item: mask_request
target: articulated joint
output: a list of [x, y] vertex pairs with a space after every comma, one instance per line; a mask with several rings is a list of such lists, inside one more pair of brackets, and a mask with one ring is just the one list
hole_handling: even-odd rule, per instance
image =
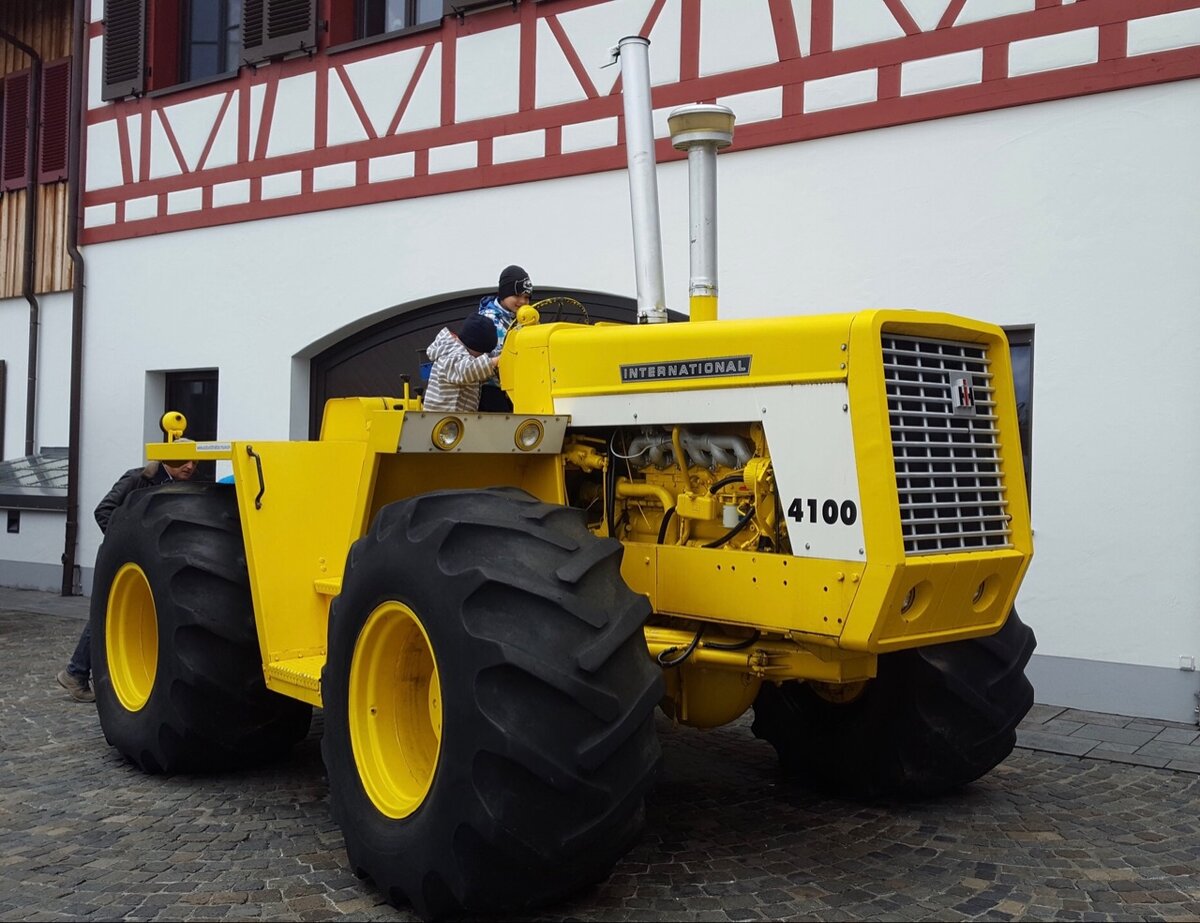
[[[711, 635], [707, 632], [695, 645], [685, 662], [689, 665], [746, 674], [771, 681], [806, 680], [837, 684], [860, 682], [875, 677], [877, 665], [876, 655], [819, 646], [806, 646], [781, 638], [760, 639], [740, 650], [727, 649], [745, 640], [736, 636], [719, 634], [714, 630]], [[644, 631], [650, 654], [657, 661], [660, 655], [672, 649], [682, 652], [693, 644], [695, 631], [658, 626], [645, 626]]]

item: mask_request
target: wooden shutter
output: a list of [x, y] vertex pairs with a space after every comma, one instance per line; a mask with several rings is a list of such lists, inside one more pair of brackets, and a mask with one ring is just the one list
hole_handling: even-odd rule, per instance
[[64, 58], [44, 65], [42, 73], [42, 89], [40, 103], [41, 113], [39, 137], [40, 152], [38, 168], [38, 183], [54, 182], [66, 179], [69, 129], [69, 107], [71, 64], [70, 58]]
[[245, 0], [243, 8], [243, 64], [258, 64], [271, 58], [299, 52], [310, 52], [316, 48], [316, 0]]
[[4, 81], [4, 110], [3, 153], [0, 159], [0, 180], [5, 191], [22, 188], [28, 183], [30, 166], [27, 148], [28, 141], [31, 71], [26, 69], [8, 75]]
[[144, 92], [144, 64], [146, 24], [146, 0], [104, 0], [105, 29], [103, 43], [103, 62], [102, 99], [111, 100]]

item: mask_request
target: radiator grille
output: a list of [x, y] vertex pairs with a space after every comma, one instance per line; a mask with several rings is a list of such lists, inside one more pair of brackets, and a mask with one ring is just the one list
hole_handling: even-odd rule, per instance
[[1011, 546], [1011, 536], [996, 417], [993, 382], [986, 347], [976, 344], [886, 335], [882, 339], [884, 372], [905, 552], [910, 555], [959, 552]]

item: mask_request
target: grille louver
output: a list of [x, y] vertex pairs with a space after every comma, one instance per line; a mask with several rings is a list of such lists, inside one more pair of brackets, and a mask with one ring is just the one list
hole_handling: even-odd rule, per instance
[[41, 127], [39, 169], [38, 182], [52, 182], [67, 178], [67, 166], [70, 112], [69, 107], [70, 73], [71, 59], [65, 59], [44, 65], [41, 99]]
[[306, 51], [311, 53], [316, 47], [316, 0], [243, 0], [243, 64], [257, 64], [275, 58]]
[[25, 187], [29, 179], [28, 134], [29, 128], [31, 72], [28, 68], [8, 75], [2, 82], [4, 126], [3, 137], [3, 154], [0, 160], [0, 173], [2, 177], [2, 188], [7, 191]]
[[905, 550], [908, 555], [961, 552], [1012, 546], [998, 432], [992, 375], [986, 349], [983, 345], [886, 335], [882, 337], [884, 373]]
[[144, 90], [143, 60], [145, 31], [145, 0], [104, 0], [105, 29], [103, 43], [103, 74], [102, 99], [109, 100], [140, 93]]

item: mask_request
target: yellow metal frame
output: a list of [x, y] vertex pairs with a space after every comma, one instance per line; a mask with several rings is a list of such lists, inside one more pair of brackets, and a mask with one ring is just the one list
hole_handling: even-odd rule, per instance
[[320, 675], [327, 655], [328, 612], [333, 598], [340, 592], [345, 563], [351, 544], [365, 533], [381, 507], [396, 500], [439, 489], [516, 485], [549, 502], [565, 503], [560, 454], [519, 452], [512, 440], [530, 415], [512, 417], [508, 455], [477, 455], [437, 452], [397, 453], [405, 413], [422, 409], [416, 399], [384, 398], [342, 398], [327, 403], [319, 442], [235, 441], [224, 443], [160, 443], [147, 445], [148, 458], [164, 460], [229, 460], [233, 469], [265, 681], [272, 690], [321, 707]]

